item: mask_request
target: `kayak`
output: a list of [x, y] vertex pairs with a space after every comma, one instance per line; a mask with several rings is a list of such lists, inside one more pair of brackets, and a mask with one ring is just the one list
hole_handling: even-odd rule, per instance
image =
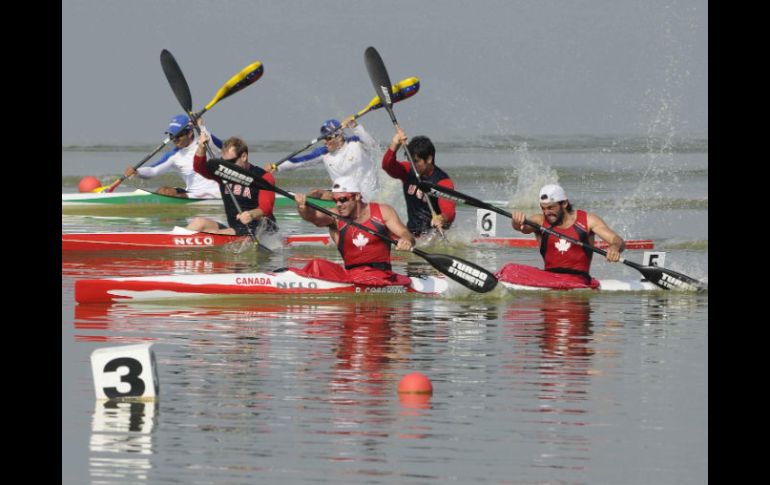
[[177, 226], [172, 231], [160, 232], [116, 232], [74, 233], [62, 234], [62, 251], [99, 251], [122, 250], [143, 250], [221, 246], [239, 240], [246, 236], [224, 235], [193, 231]]
[[[225, 235], [193, 231], [177, 226], [170, 231], [156, 232], [116, 232], [72, 233], [62, 234], [62, 251], [90, 251], [162, 249], [222, 246], [239, 240], [245, 236]], [[309, 246], [320, 245], [327, 246], [332, 243], [329, 234], [318, 234], [299, 234], [287, 235], [282, 238], [284, 246]], [[536, 240], [532, 238], [510, 238], [475, 238], [471, 241], [475, 244], [487, 244], [491, 243], [508, 247], [536, 247]], [[626, 242], [626, 249], [651, 249], [655, 246], [651, 240], [632, 240]], [[603, 248], [607, 246], [603, 241], [598, 241], [596, 247]]]
[[[168, 205], [221, 205], [223, 201], [219, 198], [209, 199], [201, 199], [185, 198], [162, 195], [141, 189], [137, 189], [131, 192], [71, 193], [62, 194], [62, 206], [105, 205], [163, 204]], [[277, 195], [275, 201], [275, 207], [295, 207], [295, 201], [281, 195]], [[330, 207], [334, 205], [333, 201], [311, 199], [311, 201], [325, 207]]]
[[209, 205], [222, 203], [221, 199], [203, 199], [185, 198], [162, 195], [141, 189], [137, 189], [131, 192], [115, 192], [109, 193], [105, 192], [93, 193], [70, 193], [62, 194], [62, 205], [65, 206], [85, 204], [106, 204], [115, 205], [138, 204], [175, 204], [173, 205], [186, 204]]
[[412, 283], [408, 286], [370, 286], [351, 283], [337, 282], [302, 276], [288, 270], [277, 272], [173, 275], [95, 279], [83, 279], [75, 281], [75, 300], [79, 303], [101, 303], [143, 301], [153, 301], [210, 297], [254, 296], [261, 295], [275, 296], [280, 295], [305, 296], [359, 294], [407, 294], [438, 295], [448, 291], [448, 280], [442, 276], [428, 276], [410, 277]]

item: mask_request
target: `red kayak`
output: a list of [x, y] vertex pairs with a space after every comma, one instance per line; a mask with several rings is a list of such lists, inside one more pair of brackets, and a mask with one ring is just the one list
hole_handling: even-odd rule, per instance
[[175, 227], [172, 231], [160, 232], [114, 232], [92, 233], [76, 233], [62, 234], [62, 251], [93, 251], [159, 249], [203, 247], [209, 247], [220, 246], [240, 240], [247, 236], [224, 235], [192, 231], [181, 227]]
[[495, 275], [504, 287], [511, 290], [588, 290], [623, 291], [662, 290], [657, 286], [649, 281], [639, 280], [614, 280], [606, 279], [602, 280], [592, 279], [590, 283], [586, 283], [580, 276], [572, 274], [554, 273], [530, 266], [511, 263], [507, 263]]
[[[174, 227], [173, 231], [153, 232], [107, 232], [62, 234], [62, 251], [92, 251], [162, 249], [221, 246], [240, 241], [246, 236], [223, 235], [192, 231], [181, 227]], [[501, 246], [522, 248], [537, 247], [536, 238], [499, 237], [495, 238], [478, 237], [471, 240], [473, 244], [489, 244]], [[332, 244], [328, 234], [319, 233], [317, 234], [297, 234], [284, 236], [283, 241], [285, 246], [319, 245], [326, 246]], [[626, 240], [626, 249], [654, 249], [653, 240]], [[596, 241], [596, 248], [606, 248], [607, 244], [602, 241]]]

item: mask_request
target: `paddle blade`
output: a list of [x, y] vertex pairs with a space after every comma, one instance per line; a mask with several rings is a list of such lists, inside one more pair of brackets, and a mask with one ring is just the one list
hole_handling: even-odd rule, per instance
[[264, 70], [262, 63], [260, 61], [256, 61], [242, 70], [225, 83], [216, 94], [212, 100], [205, 106], [204, 111], [208, 110], [220, 101], [226, 98], [252, 84], [262, 77]]
[[125, 176], [121, 176], [121, 177], [108, 187], [103, 190], [108, 193], [112, 193], [118, 185], [120, 185], [126, 178]]
[[419, 78], [415, 77], [411, 77], [401, 81], [395, 85], [396, 90], [394, 92], [393, 98], [393, 102], [396, 103], [413, 96], [419, 91], [420, 87], [420, 83]]
[[376, 93], [383, 103], [391, 118], [393, 124], [398, 124], [392, 110], [391, 83], [383, 61], [376, 49], [373, 47], [368, 47], [365, 52], [365, 62], [370, 79], [374, 87]]
[[[415, 94], [419, 91], [420, 85], [419, 78], [415, 77], [411, 77], [406, 79], [391, 87], [392, 98], [392, 102], [396, 103], [413, 96]], [[354, 116], [359, 117], [365, 114], [369, 111], [381, 108], [383, 106], [379, 96], [375, 96], [364, 109], [363, 109]]]
[[693, 291], [699, 293], [707, 291], [708, 285], [693, 278], [669, 269], [651, 266], [640, 266], [636, 267], [648, 281], [664, 289], [673, 290]]
[[207, 160], [206, 164], [208, 172], [226, 182], [238, 184], [244, 186], [250, 186], [255, 183], [255, 177], [247, 170], [231, 162], [226, 161], [220, 158], [215, 158]]
[[186, 113], [190, 113], [192, 109], [192, 102], [190, 89], [184, 76], [178, 64], [172, 54], [168, 50], [163, 49], [160, 56], [160, 61], [165, 75], [174, 93], [180, 104]]
[[413, 253], [422, 257], [432, 266], [437, 270], [451, 279], [472, 290], [481, 293], [485, 293], [494, 289], [498, 282], [497, 278], [491, 273], [482, 267], [462, 259], [447, 255], [426, 253], [418, 249], [413, 249]]

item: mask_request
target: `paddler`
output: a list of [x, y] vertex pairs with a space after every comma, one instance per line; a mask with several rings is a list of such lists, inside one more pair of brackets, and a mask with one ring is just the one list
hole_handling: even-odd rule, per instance
[[[320, 212], [306, 205], [306, 194], [295, 194], [299, 216], [319, 227], [328, 227], [331, 238], [342, 256], [344, 266], [320, 258], [312, 260], [301, 270], [293, 269], [296, 273], [306, 276], [342, 282], [351, 282], [375, 286], [400, 285], [410, 285], [410, 278], [391, 271], [390, 244], [375, 236], [341, 220]], [[415, 243], [415, 239], [403, 223], [394, 209], [386, 204], [365, 201], [357, 179], [352, 177], [341, 177], [336, 180], [332, 187], [331, 192], [335, 205], [330, 211], [381, 233], [396, 241], [395, 249], [409, 252]]]
[[[424, 136], [416, 136], [407, 142], [407, 136], [401, 127], [397, 127], [391, 143], [382, 160], [382, 167], [392, 178], [396, 178], [402, 182], [408, 217], [407, 227], [414, 236], [420, 237], [438, 228], [445, 230], [450, 227], [455, 218], [455, 202], [444, 198], [429, 197], [435, 212], [435, 218], [431, 211], [428, 197], [417, 186], [418, 180], [431, 183], [454, 190], [454, 185], [449, 175], [435, 164], [435, 148], [431, 140]], [[410, 161], [396, 161], [396, 152], [405, 143], [412, 157], [417, 174], [413, 171]]]
[[[228, 226], [210, 218], [200, 217], [193, 218], [186, 228], [190, 230], [220, 234], [233, 234], [241, 236], [265, 231], [274, 232], [278, 229], [273, 212], [276, 193], [268, 190], [260, 190], [252, 186], [245, 186], [235, 183], [227, 183], [229, 189], [225, 188], [224, 184], [219, 178], [212, 174], [207, 165], [206, 143], [210, 140], [208, 132], [201, 132], [194, 158], [193, 166], [196, 172], [206, 179], [210, 179], [218, 183], [228, 222]], [[241, 138], [232, 137], [224, 141], [221, 153], [223, 160], [230, 162], [248, 171], [257, 178], [261, 178], [271, 184], [275, 183], [272, 175], [260, 167], [250, 164], [248, 146]], [[240, 213], [226, 190], [230, 189], [242, 210]]]
[[[137, 174], [143, 179], [155, 177], [175, 168], [184, 180], [186, 185], [185, 189], [165, 186], [158, 189], [157, 194], [185, 198], [214, 199], [219, 197], [219, 191], [216, 183], [201, 176], [193, 170], [193, 160], [197, 145], [196, 136], [187, 114], [175, 115], [170, 121], [166, 133], [172, 139], [175, 148], [165, 154], [151, 166], [138, 168], [128, 167], [123, 174], [127, 178]], [[215, 138], [212, 149], [216, 156], [220, 156], [221, 141]], [[199, 117], [198, 122], [202, 133], [209, 133], [203, 124], [203, 120]]]
[[[572, 288], [599, 288], [599, 281], [589, 275], [593, 252], [570, 242], [547, 234], [535, 233], [544, 262], [544, 271], [524, 265], [507, 264], [495, 275], [502, 281], [563, 289]], [[581, 210], [574, 209], [562, 187], [555, 184], [547, 184], [541, 188], [539, 195], [541, 213], [531, 215], [528, 220], [587, 244], [594, 245], [595, 234], [608, 243], [606, 260], [610, 262], [619, 262], [621, 252], [625, 249], [625, 241], [617, 234], [597, 215]], [[516, 210], [512, 215], [512, 228], [524, 234], [529, 234], [536, 231], [530, 226], [524, 224], [526, 213]]]
[[[296, 156], [288, 159], [285, 163], [268, 165], [267, 169], [272, 172], [279, 172], [312, 166], [322, 161], [332, 181], [336, 180], [341, 177], [352, 177], [359, 181], [364, 200], [369, 201], [376, 199], [379, 190], [378, 181], [378, 172], [374, 156], [377, 150], [377, 143], [369, 133], [351, 116], [341, 122], [335, 118], [324, 121], [320, 128], [320, 134], [324, 141], [324, 145], [303, 156]], [[332, 200], [332, 193], [327, 190], [317, 188], [306, 194], [311, 197], [327, 200]], [[345, 129], [350, 129], [354, 135], [345, 137]]]

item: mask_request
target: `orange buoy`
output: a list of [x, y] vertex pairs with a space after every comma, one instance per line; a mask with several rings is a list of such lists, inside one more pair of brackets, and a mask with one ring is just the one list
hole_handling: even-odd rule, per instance
[[93, 176], [86, 176], [80, 180], [78, 187], [79, 192], [82, 193], [91, 192], [100, 187], [101, 187], [101, 183], [99, 179]]
[[424, 374], [417, 372], [405, 375], [398, 384], [398, 393], [400, 394], [404, 393], [409, 394], [432, 394], [433, 390], [431, 381]]

